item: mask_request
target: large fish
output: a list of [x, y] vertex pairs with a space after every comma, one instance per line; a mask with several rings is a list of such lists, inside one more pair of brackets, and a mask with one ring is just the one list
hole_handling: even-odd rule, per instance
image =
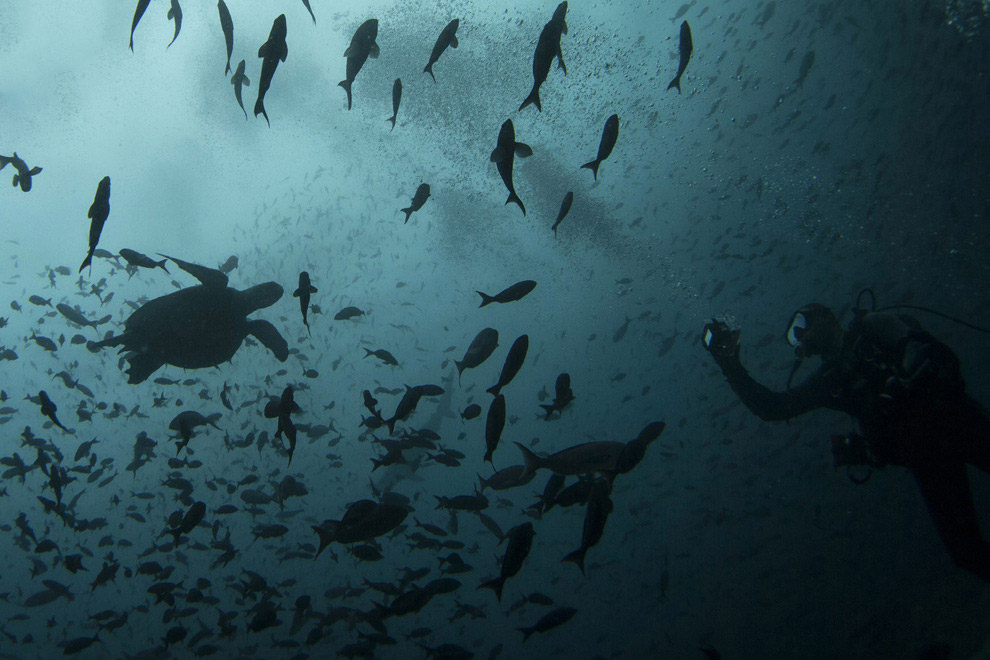
[[317, 288], [311, 285], [310, 277], [308, 271], [302, 271], [299, 276], [299, 281], [298, 288], [292, 293], [293, 297], [299, 298], [301, 311], [304, 324], [306, 326], [308, 334], [311, 334], [307, 318], [311, 294], [318, 292]]
[[485, 328], [477, 334], [469, 346], [462, 360], [454, 363], [458, 371], [459, 376], [465, 369], [474, 368], [482, 364], [494, 351], [498, 345], [498, 332], [492, 328]]
[[109, 201], [110, 193], [110, 176], [105, 176], [100, 182], [92, 204], [88, 212], [88, 217], [91, 221], [89, 236], [89, 250], [78, 272], [91, 265], [91, 261], [99, 240], [102, 230], [110, 211]]
[[264, 107], [264, 97], [269, 88], [279, 61], [285, 61], [287, 56], [286, 36], [287, 32], [285, 14], [280, 14], [273, 23], [268, 40], [259, 48], [258, 57], [263, 59], [257, 99], [254, 110], [254, 115], [263, 114], [270, 127], [270, 122]]
[[486, 422], [486, 452], [483, 460], [492, 463], [493, 452], [496, 450], [505, 424], [506, 414], [506, 405], [504, 395], [498, 394], [492, 402], [488, 411]]
[[497, 397], [503, 387], [509, 384], [520, 369], [525, 359], [529, 344], [528, 335], [524, 334], [517, 338], [510, 348], [502, 368], [498, 382], [486, 391], [491, 394]]
[[247, 117], [246, 111], [244, 108], [242, 97], [242, 86], [246, 85], [249, 86], [250, 82], [244, 72], [246, 63], [243, 58], [238, 65], [235, 73], [230, 82], [234, 86], [235, 97], [245, 116], [245, 120]]
[[459, 24], [459, 19], [452, 19], [441, 32], [436, 41], [430, 56], [429, 61], [423, 71], [429, 73], [436, 83], [432, 68], [433, 66], [448, 47], [456, 49], [458, 45], [456, 34]]
[[514, 158], [517, 154], [521, 159], [532, 155], [532, 150], [527, 144], [516, 142], [513, 122], [509, 119], [503, 123], [498, 136], [496, 147], [491, 153], [490, 161], [496, 163], [497, 169], [509, 193], [505, 204], [512, 202], [517, 204], [525, 216], [526, 212], [525, 206], [515, 191], [513, 181], [513, 170]]
[[598, 543], [602, 537], [608, 516], [613, 511], [613, 505], [610, 496], [612, 486], [611, 480], [605, 477], [598, 477], [592, 485], [588, 497], [580, 547], [576, 550], [564, 557], [562, 561], [575, 563], [584, 575], [584, 562], [587, 551]]
[[605, 124], [596, 159], [581, 166], [581, 168], [591, 169], [596, 181], [599, 167], [602, 161], [608, 158], [614, 147], [617, 139], [619, 128], [619, 119], [617, 114], [612, 114], [607, 120]]
[[562, 34], [567, 34], [567, 26], [565, 18], [567, 9], [567, 1], [559, 4], [551, 20], [546, 24], [541, 32], [533, 59], [533, 68], [534, 85], [528, 97], [524, 100], [519, 108], [521, 110], [530, 104], [534, 104], [541, 112], [542, 108], [539, 92], [542, 85], [546, 80], [554, 58], [558, 59], [559, 67], [566, 73], [566, 68], [563, 61], [560, 43]]
[[225, 71], [225, 75], [229, 73], [231, 69], [230, 64], [230, 59], [232, 54], [233, 44], [233, 25], [231, 16], [224, 0], [218, 0], [218, 9], [221, 26], [225, 40], [227, 54], [227, 58]]
[[499, 602], [500, 602], [505, 581], [519, 573], [523, 563], [530, 551], [535, 532], [531, 522], [526, 522], [511, 529], [505, 536], [508, 540], [508, 545], [502, 563], [499, 577], [481, 584], [478, 588], [491, 588], [495, 593]]
[[552, 231], [554, 232], [554, 236], [556, 237], [557, 228], [567, 215], [571, 207], [573, 200], [573, 192], [569, 191], [564, 197], [556, 220], [552, 227]]
[[558, 375], [555, 384], [555, 399], [551, 405], [541, 404], [540, 407], [543, 408], [546, 414], [544, 419], [549, 420], [554, 412], [562, 412], [564, 408], [574, 400], [574, 396], [570, 386], [570, 376], [566, 373], [562, 373]]
[[162, 268], [167, 274], [169, 272], [165, 265], [167, 260], [156, 261], [144, 254], [130, 249], [124, 248], [119, 251], [120, 256], [131, 266], [150, 269], [157, 268]]
[[368, 57], [377, 58], [381, 51], [376, 41], [378, 30], [378, 19], [369, 19], [359, 26], [344, 54], [347, 59], [346, 66], [346, 78], [337, 85], [344, 88], [347, 94], [348, 110], [352, 107], [352, 85], [358, 73], [362, 68]]
[[430, 196], [430, 186], [425, 183], [421, 183], [418, 187], [409, 207], [400, 210], [406, 214], [404, 224], [407, 223], [412, 213], [419, 210], [426, 202]]
[[676, 88], [680, 94], [681, 92], [680, 79], [686, 69], [693, 51], [693, 44], [691, 32], [689, 25], [687, 21], [683, 21], [680, 28], [679, 59], [678, 72], [666, 89]]
[[133, 52], [133, 35], [136, 28], [146, 10], [150, 3], [150, 0], [138, 0], [132, 20], [130, 35], [129, 49]]
[[389, 131], [394, 130], [397, 117], [397, 114], [401, 100], [402, 92], [402, 86], [401, 79], [397, 78], [396, 79], [393, 84], [392, 93], [392, 97], [393, 115], [385, 121], [391, 121], [392, 128]]
[[480, 291], [475, 291], [481, 296], [482, 301], [479, 307], [484, 307], [492, 303], [499, 303], [501, 304], [520, 300], [533, 290], [537, 285], [536, 281], [529, 280], [525, 280], [512, 285], [494, 296], [490, 296]]

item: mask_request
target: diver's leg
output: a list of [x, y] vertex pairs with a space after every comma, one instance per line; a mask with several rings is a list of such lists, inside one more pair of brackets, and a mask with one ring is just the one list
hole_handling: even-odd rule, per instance
[[926, 462], [912, 468], [918, 484], [940, 536], [957, 565], [976, 574], [982, 579], [990, 581], [990, 545], [981, 538], [965, 465], [962, 461], [946, 462]]

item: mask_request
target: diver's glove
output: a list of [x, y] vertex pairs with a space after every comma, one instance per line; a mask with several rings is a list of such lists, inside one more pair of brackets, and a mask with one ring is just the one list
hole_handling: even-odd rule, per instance
[[717, 364], [724, 369], [726, 365], [739, 364], [739, 340], [741, 333], [739, 329], [731, 327], [725, 320], [713, 319], [703, 327], [701, 340], [704, 346], [712, 355]]

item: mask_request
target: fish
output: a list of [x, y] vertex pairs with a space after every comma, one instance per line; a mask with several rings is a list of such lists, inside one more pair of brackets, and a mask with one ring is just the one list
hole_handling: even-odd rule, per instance
[[243, 104], [242, 95], [242, 86], [250, 86], [250, 82], [244, 72], [246, 64], [245, 60], [242, 59], [238, 65], [234, 75], [231, 78], [230, 82], [234, 88], [235, 98], [244, 113], [246, 119], [248, 118]]
[[517, 338], [511, 346], [504, 363], [498, 382], [486, 391], [497, 397], [503, 387], [509, 384], [520, 369], [527, 353], [529, 344], [528, 335], [524, 334]]
[[224, 74], [225, 76], [231, 71], [230, 60], [232, 54], [233, 44], [233, 25], [231, 16], [224, 0], [218, 0], [218, 9], [221, 27], [224, 35], [227, 54], [227, 59]]
[[42, 415], [48, 418], [56, 426], [64, 432], [70, 432], [57, 418], [57, 405], [52, 401], [44, 390], [38, 392], [38, 403], [40, 407]]
[[298, 288], [294, 291], [292, 295], [299, 298], [301, 311], [304, 324], [309, 334], [311, 334], [307, 319], [307, 315], [310, 302], [310, 295], [319, 291], [311, 283], [308, 271], [302, 271], [299, 276], [299, 283]]
[[431, 53], [429, 61], [423, 71], [430, 74], [436, 84], [436, 80], [432, 68], [433, 66], [448, 47], [455, 49], [459, 46], [456, 34], [459, 24], [459, 19], [454, 18], [443, 29], [437, 39]]
[[169, 272], [165, 265], [168, 259], [156, 261], [144, 254], [130, 249], [124, 248], [119, 251], [119, 255], [129, 264], [138, 267], [151, 269], [161, 267], [167, 274]]
[[37, 306], [44, 306], [51, 307], [51, 298], [45, 299], [40, 296], [36, 295], [30, 295], [29, 298], [29, 302]]
[[348, 110], [352, 108], [352, 85], [356, 76], [363, 66], [368, 57], [377, 58], [380, 54], [380, 49], [376, 41], [378, 30], [378, 19], [369, 19], [360, 25], [352, 38], [349, 47], [345, 50], [344, 57], [347, 57], [345, 79], [337, 84], [347, 92]]
[[407, 223], [412, 213], [419, 210], [426, 202], [430, 196], [430, 186], [425, 183], [421, 183], [418, 187], [409, 207], [400, 210], [406, 214], [404, 224]]
[[97, 321], [92, 321], [86, 318], [79, 310], [64, 303], [58, 303], [55, 309], [71, 322], [81, 326], [89, 326], [95, 328], [111, 320], [112, 316], [107, 315]]
[[36, 166], [32, 168], [28, 168], [27, 163], [14, 152], [11, 157], [0, 156], [0, 171], [9, 164], [16, 170], [12, 180], [12, 186], [16, 187], [19, 186], [23, 192], [27, 192], [31, 190], [32, 186], [32, 177], [42, 172], [42, 168]]
[[385, 120], [391, 122], [392, 127], [389, 131], [394, 130], [395, 124], [396, 124], [397, 114], [400, 104], [402, 95], [402, 84], [400, 78], [396, 78], [393, 84], [392, 93], [392, 99], [393, 115]]
[[666, 89], [676, 88], [681, 94], [681, 77], [686, 69], [693, 51], [693, 42], [690, 27], [686, 20], [680, 25], [679, 56], [679, 63], [677, 73]]
[[530, 551], [535, 533], [532, 522], [526, 522], [509, 530], [505, 536], [509, 541], [501, 565], [499, 577], [482, 583], [478, 588], [489, 588], [493, 590], [500, 603], [504, 585], [507, 579], [517, 575]]
[[294, 402], [294, 391], [291, 385], [285, 387], [280, 397], [270, 397], [264, 409], [264, 416], [269, 419], [277, 418], [277, 428], [274, 436], [277, 440], [284, 435], [289, 442], [288, 455], [290, 465], [296, 447], [297, 435], [297, 430], [291, 419], [291, 414], [301, 412], [301, 408]]
[[485, 328], [477, 334], [470, 344], [461, 361], [454, 362], [460, 376], [463, 370], [479, 366], [490, 357], [498, 345], [498, 332], [492, 328]]
[[567, 33], [568, 28], [565, 20], [568, 2], [560, 2], [551, 19], [542, 30], [535, 50], [532, 67], [534, 82], [531, 92], [519, 107], [519, 112], [532, 103], [542, 113], [542, 107], [539, 92], [542, 85], [546, 80], [555, 57], [557, 58], [559, 67], [566, 73], [566, 68], [563, 61], [560, 42], [562, 35]]
[[481, 410], [481, 406], [477, 404], [469, 404], [461, 413], [461, 418], [465, 420], [470, 420], [474, 419], [480, 415]]
[[224, 263], [217, 268], [224, 274], [227, 275], [231, 272], [238, 267], [238, 257], [235, 255], [231, 255]]
[[179, 542], [181, 535], [190, 533], [203, 520], [206, 510], [205, 502], [197, 501], [190, 506], [181, 519], [181, 521], [172, 529], [167, 529], [166, 533], [171, 534], [174, 540], [173, 546], [178, 547]]
[[270, 127], [270, 122], [264, 106], [264, 99], [278, 65], [279, 60], [283, 62], [287, 59], [287, 51], [286, 38], [287, 32], [285, 14], [280, 14], [274, 21], [267, 41], [259, 48], [258, 57], [262, 59], [262, 69], [259, 81], [258, 95], [254, 109], [254, 117], [261, 113], [265, 118]]
[[486, 451], [483, 461], [492, 463], [493, 453], [497, 447], [505, 424], [506, 412], [506, 405], [504, 395], [498, 394], [491, 403], [487, 414], [485, 435], [486, 443]]
[[346, 320], [366, 314], [365, 312], [356, 307], [350, 306], [344, 308], [334, 316], [334, 320]]
[[585, 518], [582, 533], [581, 545], [578, 549], [564, 557], [562, 561], [575, 563], [580, 569], [583, 575], [585, 573], [584, 562], [587, 551], [598, 543], [602, 537], [608, 516], [613, 511], [613, 504], [610, 498], [612, 484], [610, 479], [603, 477], [598, 477], [592, 485], [588, 495]]
[[302, 0], [303, 3], [305, 7], [309, 12], [315, 25], [316, 23], [315, 15], [314, 14], [310, 4], [310, 0]]
[[558, 375], [555, 384], [555, 399], [551, 405], [541, 404], [540, 406], [546, 412], [545, 421], [549, 420], [553, 412], [562, 412], [565, 407], [571, 403], [574, 399], [573, 393], [570, 387], [570, 376], [566, 373], [562, 373]]
[[505, 202], [507, 206], [510, 202], [518, 204], [525, 217], [526, 213], [525, 206], [515, 191], [513, 181], [513, 170], [514, 158], [517, 154], [521, 159], [532, 155], [532, 149], [526, 144], [516, 142], [514, 127], [511, 119], [507, 119], [501, 127], [498, 137], [496, 147], [491, 153], [490, 161], [496, 163], [497, 170], [510, 194]]
[[555, 238], [557, 232], [557, 228], [567, 215], [571, 207], [573, 200], [573, 192], [569, 191], [564, 195], [558, 215], [552, 227]]
[[132, 24], [130, 32], [130, 37], [129, 48], [133, 53], [133, 35], [136, 28], [146, 10], [150, 3], [150, 0], [138, 0], [132, 20]]
[[628, 329], [629, 324], [631, 320], [627, 315], [624, 322], [614, 333], [612, 340], [614, 344], [623, 339]]
[[380, 359], [385, 364], [393, 366], [398, 366], [398, 363], [395, 357], [388, 351], [384, 349], [378, 349], [373, 351], [365, 348], [366, 354], [364, 357], [374, 356]]
[[482, 300], [478, 308], [494, 303], [498, 303], [502, 304], [517, 301], [529, 294], [537, 285], [536, 281], [528, 280], [515, 283], [494, 296], [490, 296], [480, 291], [475, 291], [481, 296]]
[[619, 128], [619, 119], [617, 114], [612, 114], [607, 120], [605, 124], [596, 159], [581, 166], [582, 169], [591, 169], [596, 181], [599, 167], [602, 161], [608, 158], [614, 147], [617, 139]]
[[167, 13], [167, 19], [175, 21], [175, 26], [173, 38], [168, 45], [167, 48], [171, 46], [179, 34], [181, 28], [182, 18], [182, 11], [180, 6], [178, 0], [170, 0], [171, 4], [169, 11]]
[[524, 634], [523, 643], [535, 632], [546, 632], [566, 623], [572, 619], [577, 612], [576, 608], [568, 607], [560, 607], [552, 611], [538, 620], [536, 624], [530, 627], [516, 628]]
[[802, 60], [798, 76], [794, 83], [797, 87], [802, 87], [805, 80], [810, 72], [815, 60], [815, 51], [812, 50], [806, 53]]
[[88, 217], [91, 221], [89, 236], [89, 250], [78, 272], [91, 265], [91, 261], [105, 223], [108, 218], [110, 210], [109, 202], [110, 192], [110, 176], [105, 176], [99, 183], [93, 202], [88, 211]]

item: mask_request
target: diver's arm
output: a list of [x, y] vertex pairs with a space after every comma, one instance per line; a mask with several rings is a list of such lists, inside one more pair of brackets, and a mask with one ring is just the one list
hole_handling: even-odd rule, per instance
[[741, 364], [737, 350], [734, 354], [727, 356], [714, 356], [717, 364], [733, 390], [748, 409], [764, 421], [784, 421], [827, 405], [829, 389], [821, 372], [813, 375], [797, 387], [786, 392], [774, 392], [756, 381]]

